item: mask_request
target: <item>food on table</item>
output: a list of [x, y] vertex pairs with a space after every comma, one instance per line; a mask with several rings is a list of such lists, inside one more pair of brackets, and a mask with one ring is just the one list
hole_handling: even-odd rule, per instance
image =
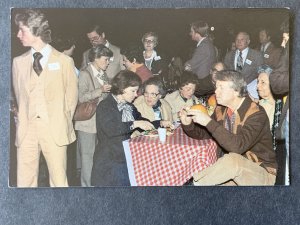
[[[155, 137], [153, 136], [158, 136], [158, 132], [157, 129], [152, 129], [154, 130], [148, 130], [143, 132], [142, 134], [146, 136]], [[166, 128], [167, 130], [167, 136], [172, 135], [174, 133], [174, 129], [170, 128]]]

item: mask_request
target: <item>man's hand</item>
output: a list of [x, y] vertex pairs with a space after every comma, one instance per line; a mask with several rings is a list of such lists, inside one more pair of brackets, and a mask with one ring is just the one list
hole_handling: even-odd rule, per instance
[[194, 122], [199, 124], [203, 126], [206, 126], [211, 120], [210, 116], [207, 114], [198, 110], [188, 110], [187, 112], [187, 116], [191, 116], [190, 117], [193, 121]]
[[190, 117], [188, 117], [187, 113], [189, 109], [189, 107], [188, 107], [181, 109], [181, 111], [179, 112], [179, 116], [182, 124], [184, 125], [188, 125], [191, 124], [192, 120], [192, 118]]

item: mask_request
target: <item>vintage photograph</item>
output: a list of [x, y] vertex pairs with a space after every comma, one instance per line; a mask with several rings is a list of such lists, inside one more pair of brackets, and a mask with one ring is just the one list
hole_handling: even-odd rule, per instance
[[289, 72], [290, 14], [287, 8], [198, 8], [156, 9], [46, 8], [11, 8], [11, 55], [10, 140], [10, 162], [9, 187], [69, 187], [168, 186], [261, 186], [290, 185], [289, 164]]

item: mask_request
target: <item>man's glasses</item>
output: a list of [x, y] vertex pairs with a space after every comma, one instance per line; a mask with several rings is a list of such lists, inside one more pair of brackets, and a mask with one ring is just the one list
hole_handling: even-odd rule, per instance
[[145, 92], [144, 95], [146, 97], [156, 98], [159, 94], [160, 93], [149, 93]]

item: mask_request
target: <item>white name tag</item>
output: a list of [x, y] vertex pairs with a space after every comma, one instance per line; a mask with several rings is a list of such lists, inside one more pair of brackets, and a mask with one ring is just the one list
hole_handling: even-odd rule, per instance
[[248, 63], [246, 64], [251, 65], [252, 63], [252, 61], [248, 59], [246, 59], [245, 63]]
[[49, 63], [48, 65], [48, 69], [51, 70], [59, 70], [60, 68], [60, 64], [58, 63]]
[[264, 54], [264, 58], [269, 58], [269, 55], [268, 54]]

